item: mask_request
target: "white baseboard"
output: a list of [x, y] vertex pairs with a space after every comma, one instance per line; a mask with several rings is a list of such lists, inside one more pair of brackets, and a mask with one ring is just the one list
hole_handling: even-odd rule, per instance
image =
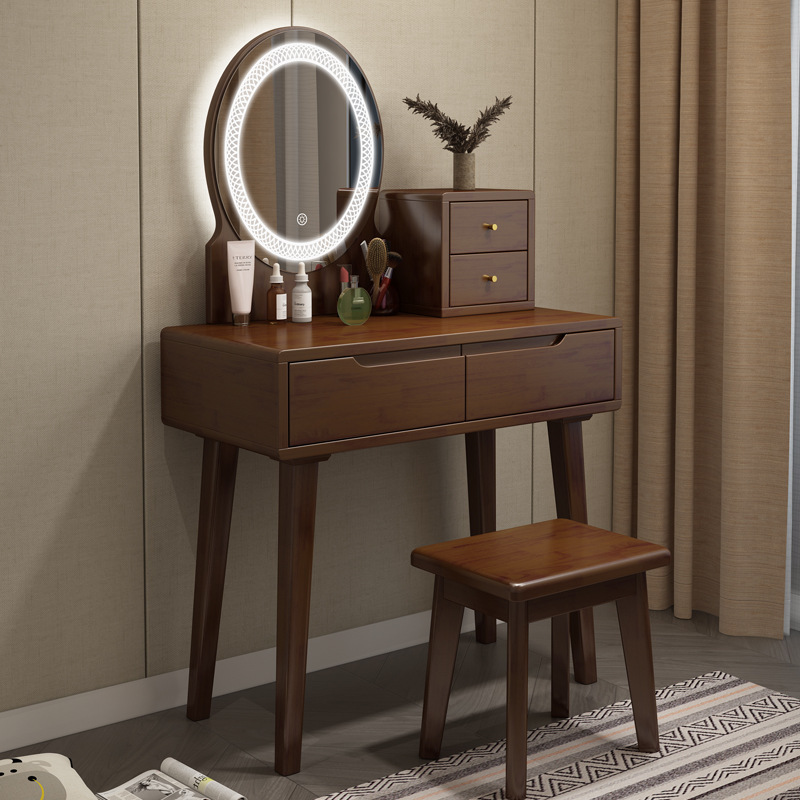
[[[7, 711], [0, 713], [0, 752], [12, 751], [33, 744], [160, 711], [185, 704], [188, 690], [188, 668], [177, 671]], [[312, 672], [426, 642], [429, 634], [430, 615], [428, 611], [319, 637], [309, 641], [308, 671]], [[222, 660], [217, 663], [213, 694], [217, 696], [273, 682], [275, 678], [275, 648]], [[464, 630], [474, 629], [474, 616], [467, 612], [464, 619]]]
[[790, 627], [796, 630], [800, 630], [800, 595], [792, 591], [791, 596], [790, 623]]

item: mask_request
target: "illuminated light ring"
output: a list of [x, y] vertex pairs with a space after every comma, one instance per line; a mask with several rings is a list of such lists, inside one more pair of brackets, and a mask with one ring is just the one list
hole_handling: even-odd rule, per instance
[[[290, 43], [275, 48], [260, 59], [245, 77], [236, 94], [229, 114], [225, 135], [224, 153], [227, 182], [237, 212], [242, 222], [254, 239], [268, 251], [288, 261], [312, 260], [317, 259], [335, 250], [346, 235], [352, 230], [366, 203], [375, 159], [371, 121], [366, 103], [355, 81], [343, 63], [322, 47], [306, 43]], [[273, 232], [255, 211], [246, 190], [242, 176], [239, 155], [242, 127], [249, 103], [259, 86], [270, 74], [283, 65], [299, 61], [313, 64], [322, 68], [332, 76], [344, 91], [352, 107], [359, 133], [362, 156], [355, 188], [342, 216], [329, 231], [316, 239], [301, 243], [284, 239]]]

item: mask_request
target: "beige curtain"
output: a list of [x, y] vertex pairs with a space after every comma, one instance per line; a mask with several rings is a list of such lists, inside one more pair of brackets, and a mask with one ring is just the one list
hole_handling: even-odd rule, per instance
[[687, 619], [695, 609], [718, 615], [723, 634], [782, 637], [787, 524], [791, 318], [791, 178], [790, 3], [786, 0], [618, 0], [618, 102], [616, 312], [624, 324], [623, 405], [615, 420], [614, 529], [671, 547], [673, 566], [650, 577], [651, 604]]

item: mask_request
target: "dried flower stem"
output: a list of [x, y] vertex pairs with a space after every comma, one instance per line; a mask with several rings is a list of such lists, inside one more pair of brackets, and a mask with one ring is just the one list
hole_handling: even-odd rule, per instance
[[411, 109], [412, 113], [420, 114], [426, 119], [430, 120], [436, 136], [445, 142], [445, 149], [455, 153], [471, 153], [489, 136], [489, 128], [511, 105], [511, 96], [501, 100], [496, 97], [495, 103], [480, 114], [476, 123], [472, 128], [468, 128], [440, 111], [437, 104], [427, 101], [422, 101], [418, 94], [415, 101], [410, 98], [404, 98], [403, 102]]

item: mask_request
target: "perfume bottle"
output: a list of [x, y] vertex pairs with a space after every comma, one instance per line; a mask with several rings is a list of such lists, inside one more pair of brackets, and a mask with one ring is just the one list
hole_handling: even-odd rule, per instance
[[352, 275], [350, 279], [350, 286], [342, 291], [337, 302], [337, 312], [340, 319], [347, 325], [360, 325], [366, 322], [370, 315], [372, 307], [371, 299], [368, 292], [358, 285], [359, 279], [357, 275]]

